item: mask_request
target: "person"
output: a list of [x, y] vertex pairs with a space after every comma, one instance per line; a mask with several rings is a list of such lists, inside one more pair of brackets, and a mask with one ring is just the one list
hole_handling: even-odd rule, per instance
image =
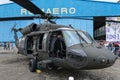
[[114, 50], [114, 54], [117, 55], [119, 49], [119, 45], [118, 42], [114, 42], [113, 44], [115, 48]]
[[101, 39], [98, 43], [102, 46], [104, 46], [104, 41], [102, 40]]
[[13, 43], [11, 43], [11, 49], [13, 49]]
[[50, 52], [49, 56], [51, 57], [55, 57], [56, 56], [54, 52], [54, 46], [55, 42], [57, 39], [56, 35], [54, 33], [53, 35], [50, 42]]
[[118, 51], [118, 55], [120, 58], [120, 47]]
[[10, 50], [10, 43], [7, 44], [7, 49]]
[[107, 49], [109, 49], [109, 42], [108, 41], [104, 41], [104, 47]]
[[111, 52], [113, 49], [113, 43], [111, 42], [109, 42], [108, 47], [108, 48]]
[[50, 48], [49, 56], [52, 57], [58, 57], [63, 58], [65, 55], [66, 57], [65, 52], [66, 48], [64, 40], [61, 34], [60, 33], [58, 34], [57, 32], [55, 35], [54, 33], [52, 37], [51, 38], [50, 45], [49, 50]]
[[6, 42], [4, 42], [4, 50], [8, 49], [7, 48]]
[[58, 33], [57, 38], [54, 45], [54, 51], [56, 54], [56, 56], [62, 58], [66, 56], [65, 52], [66, 53], [65, 49], [66, 51], [66, 48], [64, 40], [61, 34], [59, 34]]

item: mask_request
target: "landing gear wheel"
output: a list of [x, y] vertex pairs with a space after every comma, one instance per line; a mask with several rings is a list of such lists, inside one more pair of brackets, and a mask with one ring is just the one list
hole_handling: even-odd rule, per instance
[[29, 62], [29, 68], [30, 72], [35, 72], [37, 68], [37, 63], [36, 59], [31, 59]]
[[56, 70], [58, 68], [52, 63], [50, 63], [46, 65], [46, 68], [49, 70]]
[[49, 70], [52, 70], [53, 69], [53, 65], [50, 63], [48, 64], [46, 64], [46, 68]]

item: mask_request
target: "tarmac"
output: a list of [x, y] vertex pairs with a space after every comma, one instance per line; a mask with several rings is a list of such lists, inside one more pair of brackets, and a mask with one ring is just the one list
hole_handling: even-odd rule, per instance
[[28, 67], [28, 63], [30, 59], [30, 57], [27, 57], [16, 53], [17, 50], [0, 50], [0, 80], [68, 80], [68, 77], [72, 76], [76, 79], [74, 80], [120, 80], [120, 58], [118, 59], [117, 60], [114, 65], [108, 68], [95, 70], [82, 70], [77, 71], [60, 69], [61, 70], [51, 70], [53, 71], [46, 70], [42, 70], [39, 74], [35, 72], [33, 73], [29, 71]]

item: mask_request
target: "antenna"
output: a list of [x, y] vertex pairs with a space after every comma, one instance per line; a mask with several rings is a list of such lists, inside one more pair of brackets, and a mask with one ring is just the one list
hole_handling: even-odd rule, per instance
[[74, 29], [70, 23], [69, 26], [69, 27]]

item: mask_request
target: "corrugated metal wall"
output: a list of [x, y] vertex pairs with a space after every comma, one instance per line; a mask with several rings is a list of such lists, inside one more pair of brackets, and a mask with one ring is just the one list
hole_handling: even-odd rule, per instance
[[[108, 3], [98, 2], [85, 1], [75, 0], [49, 0], [51, 1], [45, 0], [32, 0], [32, 2], [36, 4], [39, 7], [46, 12], [51, 12], [53, 14], [60, 16], [88, 16], [90, 18], [89, 16], [97, 16], [104, 15], [102, 16], [109, 15], [119, 15], [120, 11], [120, 7], [117, 6], [120, 6], [119, 4]], [[39, 20], [35, 19], [36, 20], [24, 21], [8, 21], [0, 22], [0, 41], [13, 41], [13, 32], [12, 34], [11, 29], [15, 23], [17, 24], [16, 28], [24, 27], [31, 23], [32, 22], [39, 23]], [[0, 5], [0, 17], [10, 17], [32, 15], [31, 13], [25, 10], [17, 4], [12, 3], [10, 4]], [[55, 21], [59, 24], [67, 25], [71, 24], [74, 28], [79, 29], [81, 29], [88, 32], [93, 36], [93, 21], [77, 20], [73, 20], [64, 19], [60, 20]], [[116, 10], [115, 12], [113, 11], [111, 11], [111, 9]], [[42, 23], [42, 20], [41, 21]]]

